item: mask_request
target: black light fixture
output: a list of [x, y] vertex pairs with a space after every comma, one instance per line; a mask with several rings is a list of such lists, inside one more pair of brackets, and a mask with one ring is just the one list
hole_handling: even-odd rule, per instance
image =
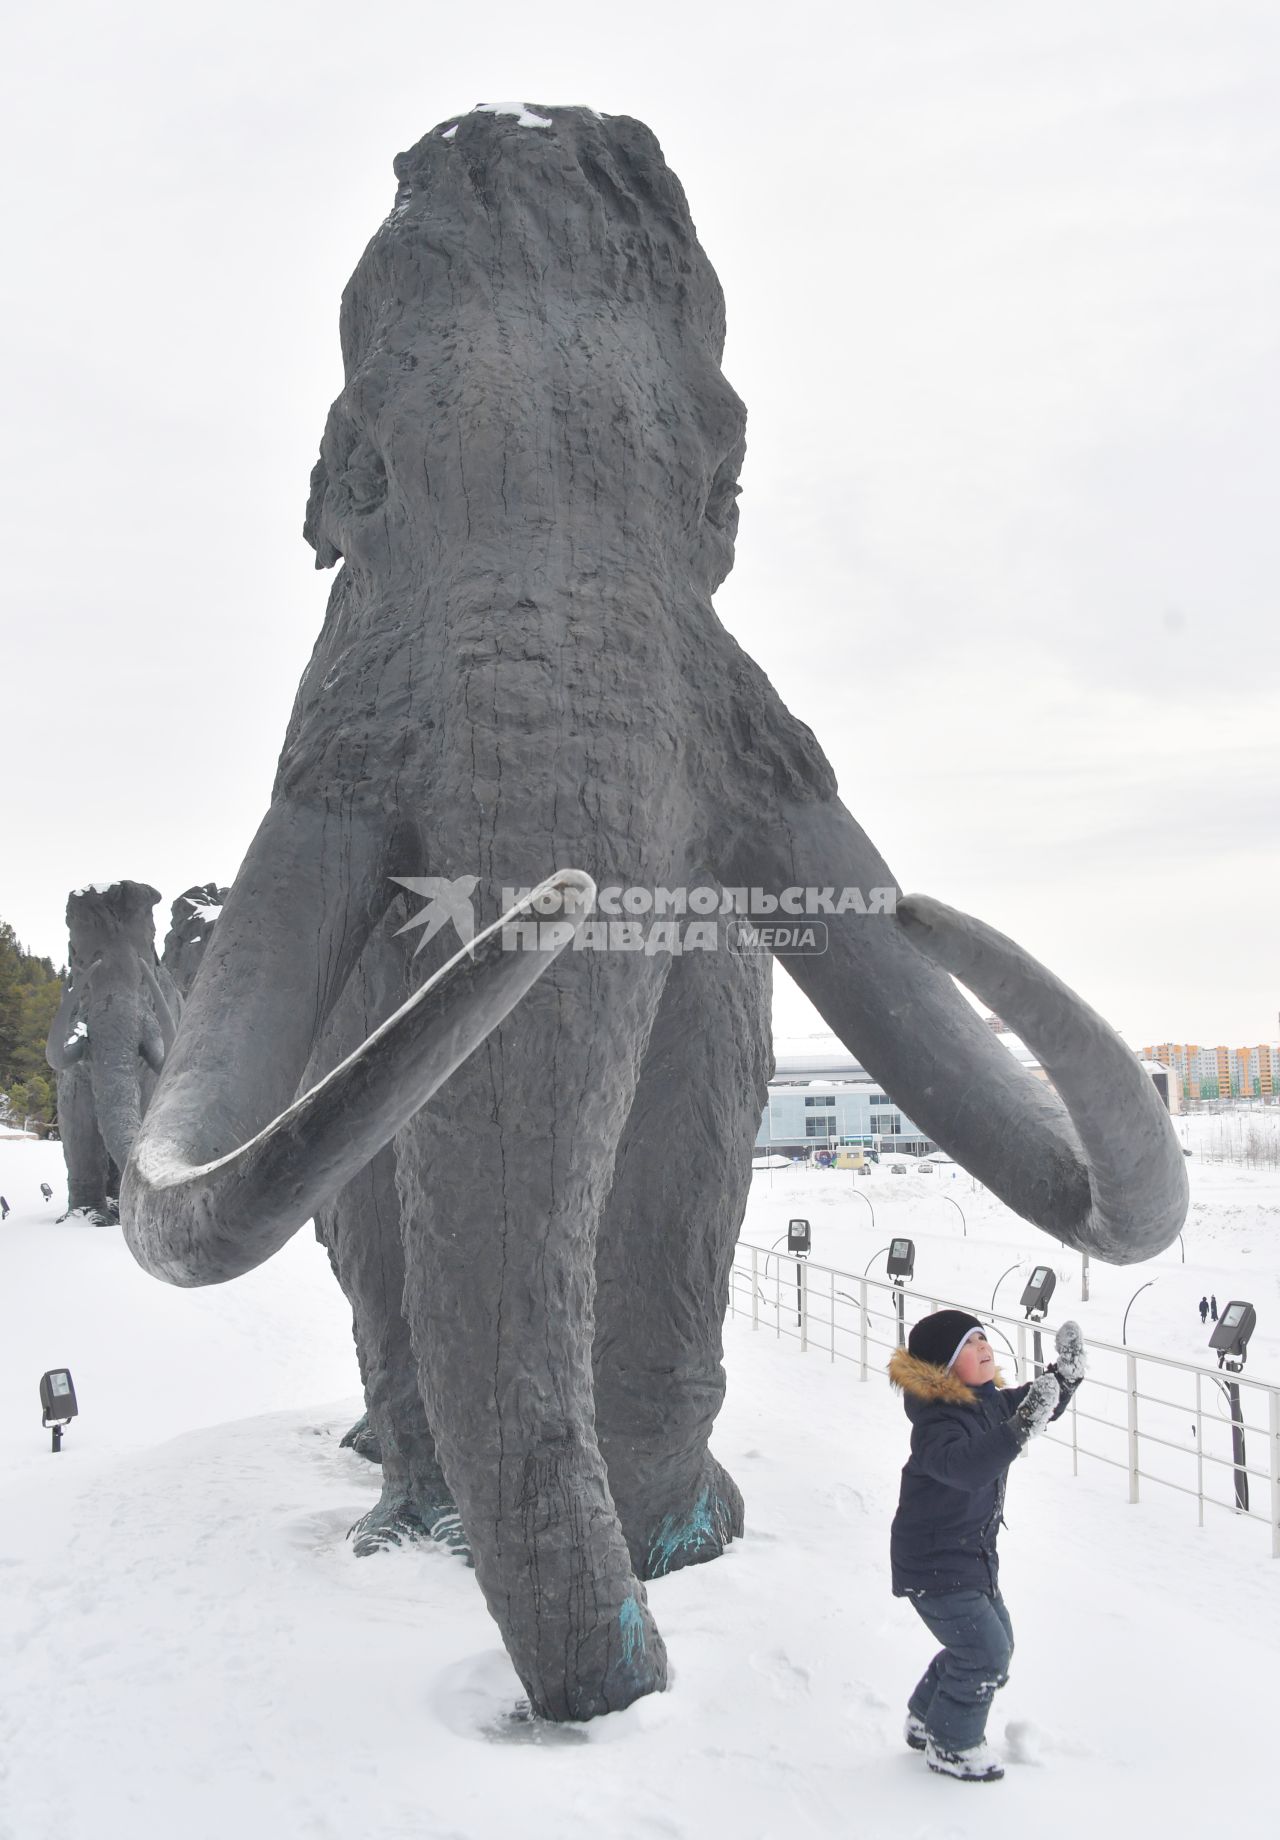
[[887, 1274], [897, 1282], [912, 1279], [914, 1272], [915, 1246], [912, 1240], [905, 1238], [896, 1238], [891, 1241], [887, 1262]]
[[[1237, 1299], [1227, 1303], [1211, 1333], [1209, 1347], [1218, 1353], [1218, 1366], [1233, 1374], [1241, 1372], [1246, 1362], [1248, 1342], [1256, 1326], [1256, 1311], [1251, 1304]], [[1227, 1394], [1232, 1424], [1235, 1501], [1238, 1509], [1248, 1511], [1249, 1500], [1244, 1430], [1238, 1382], [1231, 1380], [1222, 1383]]]
[[1211, 1333], [1209, 1347], [1218, 1353], [1218, 1366], [1232, 1372], [1240, 1372], [1246, 1363], [1248, 1342], [1256, 1326], [1256, 1311], [1251, 1304], [1241, 1301], [1229, 1301], [1223, 1310]]
[[1020, 1305], [1024, 1310], [1028, 1319], [1036, 1326], [1033, 1331], [1033, 1362], [1034, 1374], [1038, 1377], [1043, 1369], [1043, 1351], [1039, 1324], [1043, 1322], [1051, 1298], [1056, 1287], [1056, 1274], [1050, 1266], [1037, 1265], [1033, 1270], [1020, 1299]]
[[55, 1454], [61, 1450], [64, 1427], [79, 1413], [73, 1381], [69, 1370], [61, 1368], [47, 1371], [41, 1377], [39, 1386], [43, 1425], [52, 1428], [52, 1450]]
[[1051, 1267], [1040, 1265], [1034, 1268], [1021, 1296], [1020, 1304], [1030, 1320], [1043, 1321], [1056, 1286], [1056, 1275]]
[[914, 1242], [907, 1238], [894, 1238], [890, 1244], [887, 1261], [887, 1272], [893, 1282], [895, 1294], [897, 1323], [897, 1341], [899, 1349], [906, 1346], [904, 1283], [912, 1279], [914, 1272], [915, 1250]]
[[803, 1327], [804, 1309], [803, 1280], [800, 1262], [807, 1258], [811, 1251], [811, 1229], [809, 1219], [796, 1217], [788, 1220], [787, 1251], [797, 1259], [796, 1274], [797, 1298], [797, 1325]]

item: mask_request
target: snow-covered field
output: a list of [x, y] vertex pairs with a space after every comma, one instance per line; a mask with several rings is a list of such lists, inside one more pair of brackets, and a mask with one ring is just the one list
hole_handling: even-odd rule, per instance
[[[342, 1535], [376, 1493], [376, 1472], [336, 1443], [360, 1407], [347, 1313], [321, 1252], [305, 1233], [251, 1278], [204, 1292], [170, 1291], [136, 1270], [116, 1230], [56, 1225], [37, 1184], [63, 1192], [60, 1148], [0, 1139], [0, 1187], [14, 1208], [0, 1236], [0, 1827], [1, 1840], [226, 1840], [455, 1840], [705, 1836], [1038, 1837], [1256, 1830], [1274, 1817], [1269, 1718], [1280, 1639], [1280, 1572], [1264, 1528], [1218, 1512], [1201, 1531], [1183, 1497], [1126, 1504], [1123, 1476], [1095, 1465], [1074, 1481], [1062, 1452], [1037, 1445], [1011, 1474], [1003, 1570], [1019, 1651], [990, 1727], [1011, 1760], [1004, 1783], [976, 1788], [934, 1778], [899, 1739], [904, 1698], [931, 1647], [910, 1609], [889, 1596], [886, 1535], [905, 1449], [905, 1418], [885, 1382], [753, 1332], [741, 1317], [726, 1326], [730, 1390], [715, 1445], [747, 1494], [749, 1533], [724, 1559], [649, 1587], [674, 1665], [671, 1691], [588, 1727], [547, 1730], [512, 1717], [520, 1689], [469, 1573], [434, 1549], [355, 1560]], [[1260, 1315], [1248, 1372], [1280, 1379], [1280, 1177], [1191, 1159], [1194, 1205], [1185, 1243], [1143, 1269], [1093, 1268], [1093, 1302], [1078, 1307], [1078, 1259], [1024, 1227], [961, 1176], [859, 1178], [878, 1212], [875, 1231], [847, 1176], [803, 1172], [758, 1176], [744, 1237], [768, 1246], [795, 1212], [813, 1219], [815, 1259], [859, 1271], [894, 1231], [913, 1234], [921, 1287], [984, 1304], [1008, 1264], [1048, 1256], [1061, 1275], [1053, 1316], [1076, 1312], [1092, 1335], [1113, 1339], [1135, 1286], [1156, 1274], [1130, 1316], [1130, 1342], [1208, 1363], [1195, 1304], [1204, 1289], [1249, 1296]], [[72, 1367], [82, 1411], [56, 1458], [39, 1423], [38, 1375], [61, 1362]], [[939, 1188], [965, 1208], [968, 1239]], [[1012, 1312], [1016, 1274], [999, 1295]]]

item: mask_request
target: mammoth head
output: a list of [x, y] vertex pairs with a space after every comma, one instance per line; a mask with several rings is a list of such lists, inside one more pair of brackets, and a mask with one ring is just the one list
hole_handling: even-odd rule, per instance
[[149, 951], [155, 958], [155, 930], [153, 910], [161, 898], [159, 891], [146, 884], [127, 880], [106, 884], [91, 884], [75, 890], [68, 897], [66, 915], [70, 944], [70, 962], [74, 981], [78, 972], [83, 972], [107, 955]]
[[211, 882], [190, 887], [172, 904], [170, 928], [165, 937], [161, 963], [184, 998], [188, 993], [230, 889]]
[[745, 408], [720, 371], [726, 320], [720, 285], [697, 239], [685, 196], [651, 131], [640, 122], [580, 108], [498, 105], [448, 119], [395, 159], [395, 204], [364, 252], [344, 294], [340, 323], [347, 385], [331, 411], [313, 479], [304, 531], [322, 568], [340, 559], [386, 575], [388, 565], [419, 574], [436, 559], [455, 570], [463, 553], [497, 572], [523, 535], [531, 553], [574, 522], [576, 501], [592, 541], [583, 566], [687, 576], [692, 587], [709, 593], [729, 571], [736, 528], [736, 482], [744, 451]]

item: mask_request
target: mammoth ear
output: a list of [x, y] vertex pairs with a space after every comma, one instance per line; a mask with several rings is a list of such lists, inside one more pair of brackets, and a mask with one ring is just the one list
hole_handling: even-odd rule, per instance
[[341, 551], [326, 532], [324, 514], [329, 485], [328, 469], [322, 452], [312, 470], [309, 494], [303, 529], [304, 538], [314, 548], [316, 557], [315, 566], [318, 570], [332, 568], [341, 558]]

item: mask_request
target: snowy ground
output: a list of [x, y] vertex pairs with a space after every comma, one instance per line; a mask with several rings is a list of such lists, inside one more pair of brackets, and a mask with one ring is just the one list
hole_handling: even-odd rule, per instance
[[[435, 1550], [355, 1560], [341, 1536], [376, 1493], [376, 1473], [336, 1443], [359, 1407], [346, 1309], [319, 1250], [304, 1234], [250, 1279], [201, 1293], [173, 1292], [138, 1273], [115, 1230], [55, 1225], [37, 1184], [62, 1182], [59, 1147], [0, 1140], [0, 1187], [13, 1206], [0, 1246], [0, 1840], [213, 1840], [365, 1840], [697, 1836], [1046, 1837], [1149, 1832], [1174, 1837], [1270, 1819], [1275, 1776], [1259, 1712], [1272, 1704], [1280, 1624], [1280, 1573], [1264, 1529], [1221, 1513], [1202, 1530], [1181, 1497], [1129, 1506], [1113, 1471], [1071, 1477], [1061, 1452], [1038, 1448], [1012, 1472], [1003, 1555], [1019, 1650], [991, 1730], [1013, 1733], [1006, 1782], [984, 1789], [935, 1779], [899, 1741], [903, 1698], [931, 1648], [909, 1608], [888, 1595], [887, 1531], [905, 1447], [905, 1420], [887, 1385], [729, 1322], [730, 1392], [715, 1444], [748, 1496], [749, 1534], [722, 1560], [649, 1587], [674, 1665], [672, 1691], [589, 1727], [548, 1730], [512, 1718], [519, 1687], [468, 1572]], [[946, 1185], [967, 1209], [970, 1239], [924, 1176], [869, 1178], [878, 1238], [835, 1175], [758, 1178], [745, 1236], [768, 1245], [795, 1211], [814, 1219], [815, 1257], [859, 1270], [892, 1232], [913, 1231], [923, 1284], [984, 1302], [1005, 1265], [1052, 1252], [1065, 1307], [1077, 1264], [959, 1178]], [[1194, 1166], [1186, 1267], [1166, 1253], [1130, 1324], [1130, 1341], [1204, 1359], [1195, 1301], [1204, 1287], [1249, 1295], [1259, 1308], [1258, 1368], [1280, 1377], [1280, 1180], [1257, 1171]], [[56, 1459], [39, 1424], [38, 1374], [63, 1361], [72, 1367], [83, 1411]], [[1108, 1338], [1142, 1273], [1096, 1268], [1086, 1328]]]

